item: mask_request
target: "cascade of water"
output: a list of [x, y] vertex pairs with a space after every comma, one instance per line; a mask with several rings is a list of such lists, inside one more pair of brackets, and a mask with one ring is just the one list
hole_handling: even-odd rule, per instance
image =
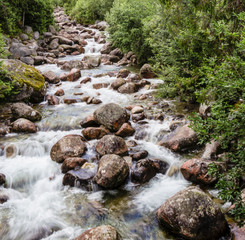
[[[39, 132], [35, 134], [9, 134], [1, 141], [5, 146], [13, 142], [17, 149], [16, 156], [10, 158], [0, 157], [0, 169], [7, 177], [8, 189], [0, 189], [0, 195], [5, 195], [9, 197], [8, 201], [0, 206], [0, 220], [4, 230], [0, 230], [0, 238], [4, 240], [16, 240], [47, 239], [51, 240], [66, 239], [72, 239], [89, 227], [97, 225], [101, 222], [110, 223], [114, 225], [120, 225], [120, 220], [124, 219], [122, 229], [125, 229], [124, 239], [134, 239], [134, 230], [126, 220], [129, 209], [125, 210], [125, 206], [131, 206], [130, 214], [134, 216], [137, 223], [146, 220], [147, 215], [154, 215], [154, 211], [168, 198], [188, 185], [178, 171], [171, 176], [159, 174], [148, 183], [140, 188], [129, 183], [125, 186], [122, 194], [117, 191], [103, 191], [98, 189], [94, 192], [87, 192], [77, 188], [72, 189], [62, 186], [63, 175], [60, 169], [60, 165], [50, 159], [49, 153], [52, 146], [65, 135], [81, 133], [79, 122], [92, 112], [98, 107], [81, 102], [67, 106], [62, 102], [64, 98], [73, 96], [74, 92], [81, 92], [85, 95], [97, 97], [104, 103], [114, 102], [124, 106], [134, 103], [134, 99], [132, 95], [118, 93], [109, 88], [94, 89], [92, 84], [103, 82], [112, 83], [113, 77], [106, 76], [98, 78], [92, 76], [96, 74], [119, 70], [117, 66], [107, 66], [101, 65], [98, 69], [82, 70], [82, 78], [74, 82], [62, 82], [62, 88], [66, 94], [61, 99], [61, 104], [57, 106], [48, 106], [43, 102], [42, 112], [43, 118], [38, 124]], [[140, 147], [148, 151], [151, 157], [160, 159], [177, 168], [177, 170], [182, 158], [157, 144], [157, 136], [160, 130], [168, 131], [171, 120], [170, 116], [163, 121], [147, 120], [146, 137], [138, 142]], [[85, 54], [74, 56], [68, 56], [62, 59], [63, 61], [80, 60], [86, 55], [98, 55], [104, 44], [98, 44], [92, 39], [87, 39], [88, 44], [85, 48]], [[88, 203], [93, 201], [105, 202], [109, 210], [116, 209], [114, 213], [105, 220], [99, 216], [91, 214], [91, 207]], [[53, 64], [46, 64], [36, 68], [43, 72], [51, 70], [58, 75], [65, 72]], [[85, 158], [89, 159], [94, 153], [93, 147], [95, 142], [91, 141]], [[81, 88], [75, 88], [84, 77], [91, 77], [92, 82], [83, 84]], [[48, 94], [54, 94], [58, 87], [54, 85], [49, 87]], [[119, 205], [112, 207], [109, 203], [117, 200], [107, 200], [117, 198]], [[139, 94], [148, 93], [153, 90], [142, 89]], [[146, 234], [144, 239], [157, 239], [158, 235], [152, 238]], [[153, 232], [157, 224], [151, 227]], [[137, 128], [136, 124], [132, 125]], [[146, 217], [142, 216], [146, 213]]]

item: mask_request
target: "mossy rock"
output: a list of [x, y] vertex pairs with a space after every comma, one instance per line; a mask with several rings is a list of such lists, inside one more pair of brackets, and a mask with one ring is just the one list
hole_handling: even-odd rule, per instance
[[[2, 60], [1, 71], [5, 71], [5, 75], [4, 80], [0, 79], [0, 100], [9, 101], [24, 101], [29, 100], [33, 102], [38, 102], [42, 101], [45, 95], [46, 91], [45, 79], [38, 70], [31, 66], [25, 64], [18, 60], [10, 60], [4, 59], [6, 60]], [[1, 88], [1, 82], [8, 86], [8, 88], [5, 87]]]

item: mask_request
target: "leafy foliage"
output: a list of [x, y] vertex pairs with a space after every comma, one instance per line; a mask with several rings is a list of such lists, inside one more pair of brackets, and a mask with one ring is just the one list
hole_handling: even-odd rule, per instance
[[144, 22], [153, 16], [156, 10], [159, 6], [157, 1], [151, 0], [137, 0], [133, 1], [123, 0], [115, 0], [113, 6], [110, 11], [107, 15], [106, 19], [109, 24], [109, 28], [108, 29], [110, 36], [111, 41], [113, 42], [114, 46], [118, 47], [124, 52], [133, 51], [141, 60], [143, 62], [152, 55], [149, 45], [146, 40], [147, 34], [144, 27]]
[[53, 24], [53, 15], [52, 0], [0, 0], [0, 21], [2, 24], [2, 28], [4, 32], [13, 35], [17, 34], [20, 30], [23, 25], [28, 25], [41, 32], [44, 32], [50, 24]]
[[60, 4], [65, 7], [66, 12], [75, 19], [79, 22], [83, 24], [91, 24], [95, 22], [97, 20], [104, 20], [106, 14], [110, 9], [111, 8], [114, 1], [115, 0], [106, 0], [108, 1], [102, 0], [70, 0], [72, 1], [64, 0], [60, 0]]

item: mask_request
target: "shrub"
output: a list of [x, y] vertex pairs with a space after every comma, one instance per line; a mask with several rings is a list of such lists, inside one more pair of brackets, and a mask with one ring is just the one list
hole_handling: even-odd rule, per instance
[[106, 0], [108, 1], [100, 0], [79, 0], [75, 2], [74, 1], [71, 5], [65, 5], [70, 12], [71, 12], [71, 16], [72, 16], [78, 21], [84, 24], [89, 24], [93, 23], [97, 20], [104, 20], [105, 16], [105, 15], [110, 9], [114, 1], [115, 0]]
[[125, 0], [115, 0], [113, 6], [108, 15], [107, 13], [106, 19], [109, 24], [108, 30], [110, 35], [110, 39], [113, 43], [113, 45], [120, 48], [124, 52], [133, 51], [143, 63], [152, 53], [148, 43], [146, 41], [147, 35], [144, 29], [145, 22], [155, 15], [156, 9], [158, 9], [160, 6], [157, 1], [151, 0], [137, 0], [133, 1]]
[[0, 21], [2, 24], [2, 28], [4, 32], [11, 35], [15, 35], [20, 32], [20, 28], [24, 25], [28, 25], [41, 32], [45, 31], [50, 24], [53, 24], [53, 11], [52, 4], [51, 0], [16, 0], [18, 1], [10, 0], [0, 0]]

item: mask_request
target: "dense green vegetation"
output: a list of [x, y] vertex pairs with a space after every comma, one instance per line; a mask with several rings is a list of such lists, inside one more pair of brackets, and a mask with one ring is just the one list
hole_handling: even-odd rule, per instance
[[33, 27], [34, 30], [38, 30], [40, 32], [44, 32], [50, 24], [53, 24], [53, 9], [52, 0], [0, 0], [0, 21], [2, 29], [6, 34], [13, 35], [17, 34], [25, 24], [26, 25]]
[[56, 0], [55, 3], [57, 5], [61, 5], [65, 7], [66, 12], [74, 18], [74, 19], [83, 24], [91, 24], [95, 22], [97, 20], [104, 20], [106, 14], [110, 9], [111, 8], [114, 1], [115, 0], [106, 0], [108, 1], [102, 0], [70, 0]]
[[[222, 145], [223, 152], [227, 154], [225, 158], [229, 168], [226, 173], [221, 174], [216, 171], [215, 164], [210, 170], [212, 174], [217, 174], [219, 179], [217, 187], [220, 191], [220, 197], [225, 200], [236, 204], [231, 212], [238, 222], [242, 223], [245, 218], [245, 206], [241, 199], [241, 191], [244, 187], [245, 165], [245, 63], [245, 1], [237, 0], [122, 0], [26, 0], [22, 1], [6, 0], [0, 0], [0, 21], [4, 32], [12, 35], [17, 33], [23, 24], [32, 26], [35, 30], [44, 31], [48, 25], [53, 22], [51, 4], [64, 6], [67, 13], [83, 24], [93, 23], [97, 20], [106, 20], [110, 25], [108, 29], [112, 43], [124, 52], [133, 51], [138, 57], [140, 63], [150, 62], [159, 76], [164, 81], [158, 92], [158, 97], [177, 98], [183, 101], [194, 103], [204, 103], [211, 106], [210, 116], [206, 118], [197, 115], [191, 119], [192, 126], [199, 136], [200, 144], [204, 144], [213, 139], [219, 140]], [[0, 39], [0, 55], [3, 48], [3, 44]], [[220, 161], [226, 161], [222, 157]]]

